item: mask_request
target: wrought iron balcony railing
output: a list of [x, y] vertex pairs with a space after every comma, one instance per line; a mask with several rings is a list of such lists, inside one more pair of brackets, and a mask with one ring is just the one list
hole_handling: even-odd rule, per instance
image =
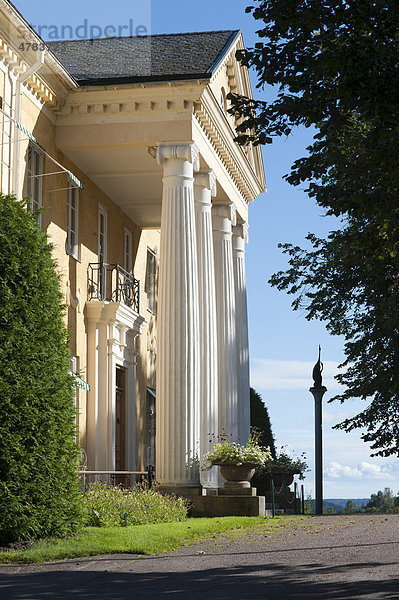
[[133, 275], [125, 270], [117, 264], [97, 263], [90, 263], [88, 269], [88, 294], [89, 300], [98, 300], [114, 302], [121, 302], [127, 306], [133, 308], [138, 314], [139, 312], [140, 282], [133, 277]]

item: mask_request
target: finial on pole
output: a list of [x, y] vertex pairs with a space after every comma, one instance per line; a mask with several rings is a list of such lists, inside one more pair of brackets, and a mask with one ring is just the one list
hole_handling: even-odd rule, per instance
[[319, 344], [319, 353], [318, 360], [313, 369], [313, 373], [314, 387], [322, 387], [322, 373], [324, 366], [322, 362], [321, 361], [321, 347]]

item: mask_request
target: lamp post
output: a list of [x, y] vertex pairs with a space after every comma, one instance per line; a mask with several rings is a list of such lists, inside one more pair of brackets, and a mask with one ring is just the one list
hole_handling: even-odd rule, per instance
[[321, 361], [321, 348], [319, 345], [319, 355], [318, 360], [313, 370], [313, 376], [314, 384], [310, 389], [315, 401], [315, 477], [316, 515], [323, 515], [323, 477], [322, 454], [322, 400], [327, 388], [322, 385], [322, 378], [323, 364]]

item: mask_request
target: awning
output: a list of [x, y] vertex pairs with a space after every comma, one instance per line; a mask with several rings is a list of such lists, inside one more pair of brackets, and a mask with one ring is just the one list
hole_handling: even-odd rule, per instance
[[17, 121], [14, 121], [17, 128], [23, 132], [32, 142], [37, 143], [35, 138], [29, 131], [25, 129], [25, 127]]
[[50, 155], [39, 145], [35, 142], [38, 147], [43, 154], [47, 156], [50, 160], [67, 174], [73, 183], [75, 183], [79, 188], [83, 190], [84, 186], [76, 176], [74, 176], [72, 172], [67, 169]]
[[7, 118], [14, 123], [16, 127], [26, 135], [32, 142], [37, 143], [36, 139], [24, 126], [9, 115], [1, 108], [0, 107], [0, 112]]
[[90, 391], [90, 385], [83, 380], [79, 377], [75, 375], [75, 383], [76, 387], [77, 387], [84, 390], [85, 391]]
[[[11, 121], [13, 122], [18, 129], [26, 135], [28, 139], [36, 145], [39, 151], [60, 168], [64, 172], [68, 175], [72, 182], [76, 184], [80, 189], [84, 189], [84, 185], [80, 181], [74, 174], [57, 161], [40, 146], [35, 138], [32, 133], [27, 130], [24, 126], [13, 118], [0, 108], [0, 112]], [[45, 173], [41, 176], [52, 175]], [[35, 177], [40, 177], [40, 175], [36, 175]]]

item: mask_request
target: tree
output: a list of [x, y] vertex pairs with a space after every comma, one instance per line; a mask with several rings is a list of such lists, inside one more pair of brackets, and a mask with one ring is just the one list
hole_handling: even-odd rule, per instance
[[345, 371], [336, 378], [347, 388], [332, 400], [344, 401], [356, 397], [368, 403], [363, 412], [335, 426], [348, 431], [362, 427], [362, 437], [378, 455], [399, 454], [399, 132], [397, 120], [397, 107], [399, 103], [399, 4], [393, 0], [257, 0], [256, 5], [247, 9], [262, 25], [258, 32], [260, 40], [253, 49], [238, 51], [237, 58], [245, 65], [255, 67], [259, 80], [258, 87], [273, 85], [277, 95], [269, 102], [231, 95], [232, 110], [241, 120], [237, 140], [241, 143], [270, 143], [274, 136], [288, 135], [296, 126], [314, 127], [316, 132], [307, 156], [297, 160], [286, 178], [293, 186], [307, 182], [306, 192], [329, 214], [338, 217], [338, 227], [324, 241], [311, 234], [307, 237], [313, 250], [306, 250], [287, 244], [280, 245], [289, 257], [289, 269], [271, 277], [271, 284], [294, 295], [293, 309], [305, 311], [306, 319], [322, 319], [331, 333], [345, 337]]
[[354, 514], [358, 512], [358, 508], [356, 504], [353, 500], [348, 500], [345, 507], [340, 511], [342, 515], [343, 514]]
[[395, 497], [391, 489], [388, 487], [382, 491], [378, 491], [377, 494], [372, 494], [369, 501], [366, 505], [362, 507], [362, 512], [369, 513], [394, 513], [399, 512], [399, 495]]
[[65, 535], [76, 530], [82, 520], [81, 497], [77, 479], [77, 447], [75, 439], [75, 411], [73, 399], [73, 379], [70, 373], [70, 360], [58, 281], [45, 234], [38, 228], [35, 220], [13, 196], [0, 196], [0, 543], [38, 538], [42, 536]]
[[272, 431], [268, 410], [264, 404], [260, 395], [252, 388], [250, 388], [250, 417], [251, 427], [256, 427], [261, 433], [259, 440], [260, 446], [269, 447], [274, 460], [276, 457], [275, 440]]

